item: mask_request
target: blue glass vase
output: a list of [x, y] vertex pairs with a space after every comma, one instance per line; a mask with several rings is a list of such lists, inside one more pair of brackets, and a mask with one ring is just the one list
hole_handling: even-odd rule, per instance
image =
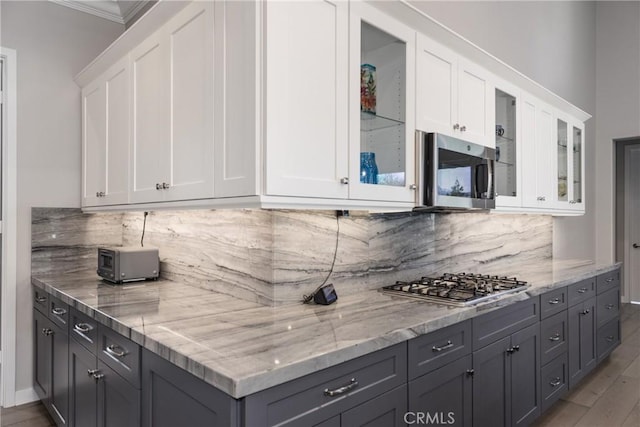
[[378, 184], [378, 168], [375, 161], [375, 153], [371, 152], [361, 152], [360, 161], [360, 166], [361, 170], [360, 177], [360, 182], [370, 184]]

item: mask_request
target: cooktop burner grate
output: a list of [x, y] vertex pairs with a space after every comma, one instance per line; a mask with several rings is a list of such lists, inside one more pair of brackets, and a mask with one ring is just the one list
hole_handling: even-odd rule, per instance
[[456, 306], [466, 306], [476, 304], [496, 297], [526, 289], [527, 282], [521, 281], [514, 277], [460, 273], [456, 274], [447, 273], [437, 278], [423, 277], [418, 280], [407, 282], [398, 281], [393, 285], [383, 287], [382, 291], [386, 293]]

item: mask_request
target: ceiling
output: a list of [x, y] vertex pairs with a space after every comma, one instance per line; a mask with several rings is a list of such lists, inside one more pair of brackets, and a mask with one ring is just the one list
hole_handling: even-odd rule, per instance
[[137, 12], [141, 10], [149, 0], [48, 0], [54, 3], [87, 13], [122, 24], [126, 24], [135, 16]]

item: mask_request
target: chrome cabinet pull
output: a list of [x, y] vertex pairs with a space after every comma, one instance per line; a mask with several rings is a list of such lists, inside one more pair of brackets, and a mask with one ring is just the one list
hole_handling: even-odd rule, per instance
[[346, 385], [333, 390], [329, 390], [328, 388], [324, 390], [324, 395], [330, 397], [331, 397], [343, 394], [355, 388], [359, 385], [355, 378], [352, 378], [349, 383], [349, 384]]
[[161, 190], [162, 188], [161, 184], [157, 183], [156, 182], [155, 188], [156, 186], [156, 190]]
[[605, 280], [607, 281], [605, 282], [609, 283], [613, 281], [614, 279], [615, 278], [611, 277]]
[[556, 334], [550, 337], [549, 338], [550, 341], [559, 341], [560, 339], [560, 335], [561, 334], [557, 333]]
[[456, 123], [453, 125], [453, 129], [456, 130], [460, 129], [460, 125], [457, 123]]
[[92, 375], [92, 376], [97, 383], [100, 379], [104, 378], [104, 374], [96, 373]]
[[60, 307], [57, 307], [52, 309], [52, 313], [58, 316], [61, 316], [67, 313], [67, 309], [66, 311], [65, 309]]
[[47, 298], [45, 297], [40, 297], [36, 296], [35, 300], [37, 303], [41, 303], [45, 302]]
[[44, 328], [43, 327], [42, 332], [45, 336], [49, 336], [53, 334], [53, 330], [49, 328]]
[[588, 309], [586, 309], [581, 312], [580, 313], [580, 314], [585, 315], [590, 313], [590, 310]]
[[461, 132], [465, 132], [467, 128], [465, 127], [467, 126], [462, 125], [464, 126], [460, 126], [460, 130]]
[[91, 369], [87, 370], [88, 377], [89, 376], [93, 376], [99, 372], [99, 370], [97, 369]]
[[466, 374], [471, 377], [474, 376], [475, 371], [473, 370], [475, 369], [468, 369], [467, 371], [466, 369]]
[[577, 292], [581, 294], [586, 293], [588, 290], [588, 288], [584, 287], [579, 289], [578, 290]]
[[607, 342], [613, 342], [614, 338], [614, 336], [612, 335], [606, 337]]
[[607, 310], [610, 310], [616, 305], [612, 304], [608, 304], [605, 306]]
[[432, 349], [433, 352], [439, 352], [452, 347], [455, 345], [451, 342], [453, 341], [448, 340], [446, 344], [442, 346], [439, 347], [433, 346]]
[[552, 387], [556, 387], [561, 384], [561, 380], [560, 377], [557, 377], [549, 383]]
[[74, 330], [81, 333], [87, 333], [94, 329], [93, 328], [92, 326], [86, 323], [79, 323], [74, 325]]
[[122, 358], [123, 357], [127, 354], [126, 351], [117, 345], [116, 344], [112, 344], [112, 345], [107, 346], [105, 350], [110, 355], [118, 358]]
[[635, 243], [632, 245], [634, 249], [636, 249], [640, 248], [640, 245], [636, 243]]
[[560, 299], [559, 298], [555, 298], [548, 301], [548, 303], [552, 305], [554, 305], [560, 303]]
[[162, 185], [162, 189], [169, 189], [170, 187], [171, 186], [167, 183], [163, 182]]

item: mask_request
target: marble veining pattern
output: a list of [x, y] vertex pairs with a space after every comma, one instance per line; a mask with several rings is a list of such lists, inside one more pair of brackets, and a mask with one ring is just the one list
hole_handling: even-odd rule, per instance
[[531, 286], [525, 291], [472, 307], [455, 308], [390, 296], [373, 290], [343, 297], [332, 306], [296, 305], [266, 305], [248, 301], [225, 294], [168, 280], [140, 283], [121, 287], [105, 284], [87, 272], [48, 276], [33, 276], [32, 283], [109, 326], [141, 345], [233, 396], [239, 398], [369, 353], [524, 299], [612, 270], [619, 265], [598, 265], [583, 261], [547, 261], [538, 265], [530, 264], [526, 270]]

